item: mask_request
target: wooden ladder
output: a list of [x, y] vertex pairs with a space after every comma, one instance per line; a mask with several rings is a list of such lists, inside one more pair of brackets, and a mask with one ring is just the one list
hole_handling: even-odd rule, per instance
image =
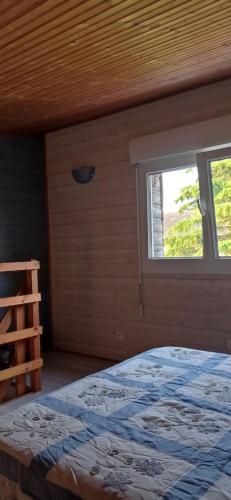
[[[26, 381], [26, 373], [30, 374], [30, 390], [34, 392], [41, 390], [41, 369], [43, 365], [43, 361], [41, 357], [40, 338], [42, 331], [39, 318], [39, 303], [41, 300], [41, 295], [38, 291], [38, 269], [41, 267], [38, 261], [34, 260], [27, 262], [0, 263], [0, 272], [12, 272], [25, 271], [26, 275], [25, 284], [16, 296], [0, 298], [0, 308], [8, 308], [0, 323], [0, 345], [15, 343], [14, 360], [11, 366], [0, 371], [0, 394], [4, 392], [4, 388], [15, 376], [16, 380], [16, 395], [20, 396], [28, 392]], [[7, 332], [13, 323], [14, 331]]]

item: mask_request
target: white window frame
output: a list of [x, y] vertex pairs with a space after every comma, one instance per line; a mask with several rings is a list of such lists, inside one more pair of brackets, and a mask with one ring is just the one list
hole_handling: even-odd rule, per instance
[[[213, 198], [212, 187], [210, 179], [210, 173], [209, 162], [215, 160], [231, 157], [231, 147], [226, 148], [214, 149], [204, 152], [190, 152], [153, 160], [149, 162], [144, 166], [138, 168], [138, 184], [140, 247], [141, 257], [142, 272], [147, 274], [154, 273], [172, 273], [176, 274], [181, 273], [193, 274], [197, 273], [202, 274], [231, 274], [231, 257], [219, 257], [217, 251], [217, 246], [215, 226], [215, 208], [211, 205]], [[149, 237], [147, 176], [153, 173], [159, 173], [197, 165], [198, 170], [200, 197], [200, 201], [204, 214], [202, 218], [204, 256], [192, 258], [182, 257], [161, 257], [149, 258]]]

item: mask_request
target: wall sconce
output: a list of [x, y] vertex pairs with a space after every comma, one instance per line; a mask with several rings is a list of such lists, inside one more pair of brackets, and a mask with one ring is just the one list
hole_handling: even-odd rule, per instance
[[82, 167], [73, 169], [72, 172], [73, 179], [78, 183], [81, 184], [85, 184], [91, 181], [92, 179], [95, 175], [95, 167], [91, 166], [92, 167]]

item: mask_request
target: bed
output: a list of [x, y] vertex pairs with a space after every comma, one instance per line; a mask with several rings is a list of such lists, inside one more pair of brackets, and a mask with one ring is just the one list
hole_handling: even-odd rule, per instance
[[149, 500], [159, 499], [172, 500], [226, 500], [231, 498], [231, 357], [227, 355], [183, 348], [165, 347], [145, 352], [113, 367], [78, 381], [41, 398], [0, 419], [0, 499], [74, 500], [79, 498], [86, 500], [120, 499]]

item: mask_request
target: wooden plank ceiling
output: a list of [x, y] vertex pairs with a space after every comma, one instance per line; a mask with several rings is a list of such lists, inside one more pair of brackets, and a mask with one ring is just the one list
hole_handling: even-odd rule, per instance
[[0, 132], [31, 131], [46, 131], [96, 117], [205, 83], [228, 77], [231, 70], [231, 0], [19, 0], [1, 0], [0, 5]]

